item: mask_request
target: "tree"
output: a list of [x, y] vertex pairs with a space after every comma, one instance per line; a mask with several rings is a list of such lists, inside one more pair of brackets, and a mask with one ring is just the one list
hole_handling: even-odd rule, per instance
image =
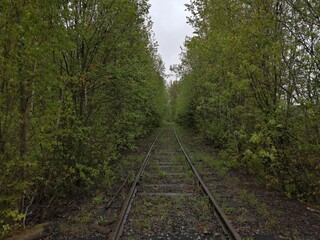
[[233, 166], [238, 166], [250, 173], [257, 173], [269, 185], [282, 188], [289, 196], [295, 195], [309, 200], [317, 198], [319, 177], [314, 170], [320, 166], [314, 159], [318, 157], [319, 119], [315, 114], [319, 112], [318, 89], [319, 68], [317, 62], [319, 39], [318, 22], [318, 4], [314, 1], [224, 1], [217, 0], [213, 1], [193, 0], [188, 8], [192, 15], [189, 21], [194, 27], [196, 34], [193, 38], [186, 41], [183, 55], [181, 81], [178, 85], [177, 112], [178, 119], [189, 123], [220, 149], [223, 156], [227, 156]]
[[65, 0], [59, 1], [1, 1], [0, 6], [0, 29], [2, 33], [0, 37], [0, 169], [0, 222], [3, 227], [0, 231], [2, 235], [17, 223], [26, 223], [26, 218], [38, 215], [40, 219], [43, 214], [40, 206], [51, 204], [56, 200], [93, 191], [99, 182], [104, 187], [108, 187], [112, 183], [113, 167], [124, 149], [132, 148], [136, 140], [160, 124], [167, 102], [162, 63], [155, 46], [151, 39], [151, 23], [147, 17], [149, 5], [147, 1], [115, 0]]

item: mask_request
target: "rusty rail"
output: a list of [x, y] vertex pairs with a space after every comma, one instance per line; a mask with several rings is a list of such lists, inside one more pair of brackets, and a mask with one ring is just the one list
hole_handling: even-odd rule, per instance
[[208, 188], [203, 181], [186, 152], [182, 145], [180, 140], [175, 130], [174, 131], [175, 135], [180, 147], [186, 158], [188, 162], [191, 169], [196, 176], [197, 179], [200, 184], [201, 187], [206, 196], [208, 197], [210, 202], [214, 209], [214, 213], [218, 220], [220, 224], [223, 228], [225, 232], [229, 237], [230, 239], [239, 240], [241, 239], [241, 237], [237, 231], [235, 229], [230, 222], [222, 209], [211, 193]]
[[[198, 173], [193, 164], [182, 145], [180, 140], [175, 130], [174, 129], [175, 136], [184, 155], [190, 167], [203, 191], [208, 198], [214, 210], [214, 214], [216, 217], [220, 225], [221, 225], [229, 239], [240, 240], [241, 238], [240, 236], [231, 224], [227, 217], [220, 206], [219, 206], [217, 201], [216, 201]], [[131, 187], [129, 194], [123, 205], [120, 213], [119, 218], [114, 231], [110, 235], [108, 239], [116, 240], [120, 239], [124, 228], [125, 222], [129, 213], [131, 206], [133, 200], [136, 194], [137, 190], [137, 186], [140, 180], [142, 174], [148, 162], [151, 152], [155, 145], [162, 131], [157, 135], [157, 136], [150, 148], [137, 175], [134, 182]]]
[[122, 233], [124, 226], [126, 220], [130, 210], [132, 202], [137, 191], [137, 186], [143, 172], [146, 166], [150, 156], [152, 150], [160, 135], [162, 131], [160, 131], [150, 148], [137, 175], [133, 184], [132, 185], [128, 196], [122, 207], [117, 224], [115, 230], [116, 231], [113, 231], [108, 239], [117, 240], [119, 239]]

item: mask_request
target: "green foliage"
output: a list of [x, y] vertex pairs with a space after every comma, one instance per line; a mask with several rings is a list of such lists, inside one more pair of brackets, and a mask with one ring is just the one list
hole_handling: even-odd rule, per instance
[[100, 187], [109, 187], [115, 177], [112, 163], [118, 160], [122, 152], [133, 147], [136, 140], [160, 124], [167, 106], [167, 98], [163, 70], [163, 64], [151, 39], [150, 24], [147, 17], [148, 7], [147, 1], [132, 1], [128, 0], [114, 1], [59, 1], [29, 0], [10, 3], [4, 0], [0, 4], [0, 66], [0, 205], [2, 234], [21, 221], [22, 212], [27, 218], [29, 206], [40, 203], [44, 205], [51, 200], [92, 192], [99, 182]]
[[0, 229], [1, 236], [5, 235], [6, 233], [10, 231], [11, 227], [10, 223], [15, 222], [22, 220], [25, 216], [24, 214], [21, 214], [17, 211], [19, 210], [12, 210], [6, 209], [0, 211], [0, 223], [2, 227], [2, 229]]
[[198, 160], [200, 160], [204, 162], [211, 168], [215, 170], [219, 175], [223, 176], [227, 173], [229, 169], [228, 163], [226, 160], [225, 162], [223, 158], [218, 158], [208, 154], [204, 153], [198, 153], [193, 155], [193, 157]]
[[262, 179], [267, 186], [283, 190], [290, 196], [294, 196], [313, 201], [319, 201], [319, 182], [320, 176], [316, 169], [319, 169], [319, 161], [320, 117], [319, 71], [319, 50], [320, 38], [318, 28], [319, 3], [315, 1], [245, 1], [230, 1], [220, 0], [214, 1], [194, 0], [187, 6], [191, 14], [188, 22], [194, 27], [196, 35], [185, 41], [185, 48], [182, 54], [182, 64], [173, 68], [181, 80], [172, 84], [170, 90], [175, 119], [180, 123], [194, 128], [221, 150], [220, 156], [229, 162], [230, 166], [237, 167]]
[[98, 194], [97, 196], [93, 198], [95, 204], [100, 205], [104, 202], [104, 198], [103, 194]]

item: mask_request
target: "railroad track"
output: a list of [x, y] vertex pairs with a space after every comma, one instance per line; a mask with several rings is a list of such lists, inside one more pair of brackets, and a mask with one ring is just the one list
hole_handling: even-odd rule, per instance
[[116, 226], [110, 235], [110, 239], [209, 239], [241, 239], [240, 235], [236, 231], [215, 199], [196, 169], [182, 145], [180, 140], [175, 130], [169, 128], [160, 132], [152, 144], [133, 183], [128, 195], [122, 207]]

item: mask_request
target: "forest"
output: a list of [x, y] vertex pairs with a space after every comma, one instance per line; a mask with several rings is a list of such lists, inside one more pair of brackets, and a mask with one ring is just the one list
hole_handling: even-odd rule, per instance
[[151, 24], [148, 14], [148, 5], [146, 0], [93, 0], [79, 1], [62, 0], [56, 1], [38, 0], [0, 1], [0, 181], [0, 235], [7, 233], [15, 223], [25, 223], [31, 205], [47, 206], [58, 199], [89, 193], [98, 185], [105, 188], [112, 183], [113, 171], [110, 165], [117, 160], [122, 151], [134, 147], [135, 140], [159, 125], [167, 105], [167, 95], [163, 75], [164, 67], [151, 31]]
[[114, 167], [124, 153], [135, 148], [138, 139], [147, 136], [168, 119], [194, 131], [207, 141], [227, 167], [251, 175], [266, 187], [285, 193], [287, 197], [320, 204], [320, 2], [315, 0], [192, 0], [185, 6], [190, 14], [188, 21], [194, 29], [194, 36], [186, 38], [181, 55], [181, 63], [170, 67], [178, 79], [167, 86], [164, 64], [158, 51], [149, 14], [149, 0], [6, 0], [0, 2], [0, 238], [18, 226], [25, 228], [32, 206], [42, 206], [37, 211], [45, 213], [46, 208], [58, 201], [93, 193], [97, 187], [106, 189], [113, 185], [116, 173]]
[[269, 188], [285, 192], [288, 197], [293, 197], [306, 201], [320, 202], [320, 80], [320, 2], [315, 0], [268, 0], [264, 1], [248, 0], [217, 0], [213, 1], [201, 0], [192, 0], [187, 7], [191, 14], [188, 22], [195, 28], [195, 36], [186, 40], [184, 50], [181, 55], [182, 63], [172, 67], [180, 81], [173, 82], [170, 87], [170, 93], [173, 109], [174, 119], [184, 126], [191, 127], [208, 140], [218, 149], [219, 157], [225, 160], [227, 166], [252, 175]]

